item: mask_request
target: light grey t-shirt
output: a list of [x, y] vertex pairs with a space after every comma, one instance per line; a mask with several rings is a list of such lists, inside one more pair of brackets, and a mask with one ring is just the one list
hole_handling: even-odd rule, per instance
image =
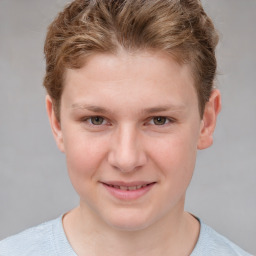
[[[26, 230], [18, 234], [0, 241], [0, 256], [77, 256], [70, 245], [65, 235], [62, 223], [62, 216], [56, 219]], [[198, 241], [191, 255], [189, 256], [252, 256], [224, 237], [205, 224], [201, 222], [199, 223], [201, 224], [199, 237]]]

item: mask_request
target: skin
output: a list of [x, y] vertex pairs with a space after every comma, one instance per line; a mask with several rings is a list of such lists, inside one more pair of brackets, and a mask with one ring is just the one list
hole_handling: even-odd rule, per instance
[[[59, 149], [65, 153], [69, 175], [72, 183], [80, 198], [80, 206], [66, 214], [63, 220], [64, 229], [68, 239], [75, 252], [79, 255], [116, 255], [187, 255], [191, 253], [197, 241], [200, 227], [198, 221], [191, 215], [184, 212], [185, 193], [193, 174], [196, 158], [197, 150], [209, 147], [212, 143], [212, 137], [220, 107], [220, 91], [214, 90], [209, 101], [206, 105], [203, 119], [199, 116], [198, 101], [189, 66], [179, 64], [166, 54], [159, 52], [142, 52], [133, 54], [122, 51], [118, 55], [104, 54], [96, 54], [90, 57], [82, 68], [74, 70], [67, 70], [65, 77], [64, 90], [61, 98], [60, 123], [57, 119], [53, 110], [51, 98], [47, 95], [46, 100], [47, 109], [53, 133]], [[154, 183], [148, 192], [139, 198], [132, 200], [118, 199], [109, 193], [103, 183], [111, 181]]]

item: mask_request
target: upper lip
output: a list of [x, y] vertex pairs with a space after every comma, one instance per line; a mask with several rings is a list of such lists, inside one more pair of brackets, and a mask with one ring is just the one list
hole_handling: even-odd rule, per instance
[[150, 184], [155, 183], [155, 182], [148, 181], [150, 182], [144, 181], [134, 181], [130, 182], [118, 181], [102, 181], [104, 182], [100, 182], [107, 185], [118, 186], [132, 187], [135, 186], [141, 186]]

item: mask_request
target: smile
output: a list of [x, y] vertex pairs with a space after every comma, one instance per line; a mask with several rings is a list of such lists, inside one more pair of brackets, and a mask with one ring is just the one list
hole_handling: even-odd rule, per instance
[[134, 200], [138, 199], [148, 193], [156, 183], [157, 182], [135, 182], [131, 183], [115, 182], [106, 182], [108, 183], [103, 182], [102, 184], [105, 188], [110, 194], [112, 196], [120, 200]]
[[132, 186], [124, 186], [112, 185], [108, 185], [117, 189], [118, 189], [126, 191], [132, 191], [140, 189], [144, 187], [148, 186], [148, 184], [144, 185]]

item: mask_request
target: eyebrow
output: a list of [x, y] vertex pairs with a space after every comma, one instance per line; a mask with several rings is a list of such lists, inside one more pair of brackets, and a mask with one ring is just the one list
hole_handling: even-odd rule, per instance
[[159, 112], [172, 111], [180, 111], [186, 108], [184, 107], [186, 106], [180, 105], [164, 105], [162, 106], [152, 107], [143, 109], [142, 112], [145, 113], [150, 114]]
[[72, 110], [73, 109], [76, 109], [87, 110], [97, 113], [104, 113], [104, 114], [112, 112], [113, 111], [111, 111], [108, 109], [98, 106], [83, 104], [75, 104], [77, 103], [71, 105]]
[[[142, 109], [141, 113], [142, 112], [144, 114], [151, 114], [160, 112], [171, 111], [180, 111], [186, 108], [185, 107], [184, 105], [163, 105], [161, 106], [151, 107]], [[100, 113], [104, 114], [113, 113], [110, 109], [92, 105], [82, 104], [78, 104], [76, 103], [71, 105], [71, 108], [74, 109], [88, 110], [96, 113]]]

